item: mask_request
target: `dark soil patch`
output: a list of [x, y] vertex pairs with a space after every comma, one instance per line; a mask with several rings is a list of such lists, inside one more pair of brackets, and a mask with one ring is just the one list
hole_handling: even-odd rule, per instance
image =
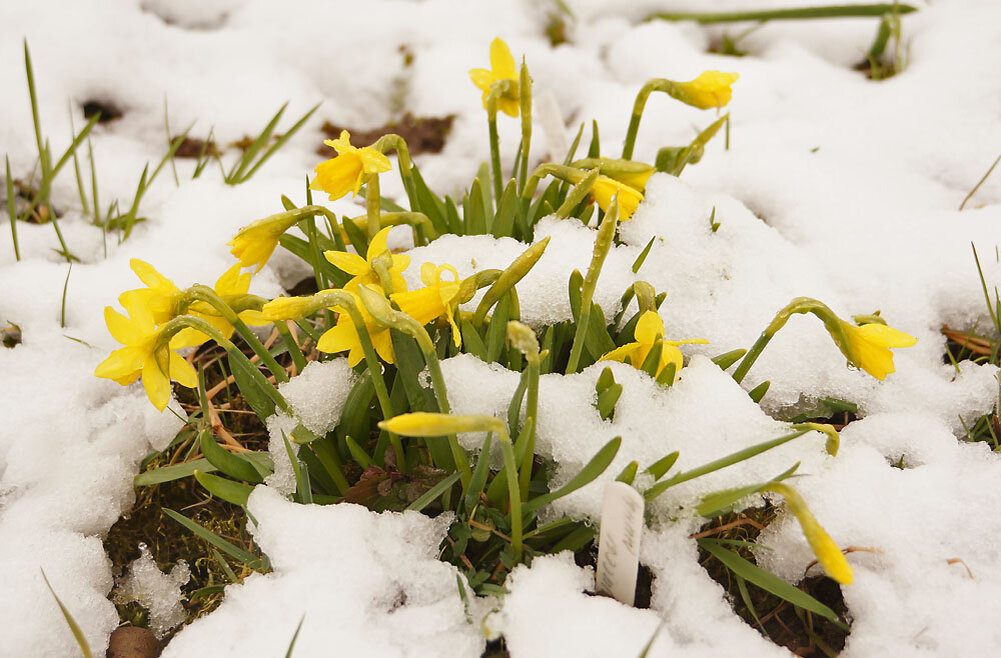
[[[206, 144], [206, 141], [198, 138], [189, 137], [185, 137], [175, 152], [175, 157], [180, 158], [200, 158], [208, 156], [218, 156], [219, 152], [215, 142], [210, 140]], [[171, 141], [177, 138], [177, 136], [172, 136]]]
[[[451, 115], [443, 117], [416, 117], [406, 112], [401, 119], [372, 130], [357, 130], [325, 122], [321, 129], [329, 140], [338, 138], [342, 130], [349, 130], [353, 144], [360, 147], [370, 145], [386, 134], [394, 133], [400, 135], [406, 142], [411, 156], [423, 153], [439, 153], [443, 148], [455, 116]], [[323, 146], [316, 152], [320, 155], [331, 156], [330, 147]]]
[[89, 120], [99, 114], [98, 123], [107, 123], [115, 120], [119, 118], [123, 115], [123, 110], [109, 101], [104, 101], [93, 99], [84, 102], [82, 108], [84, 117]]

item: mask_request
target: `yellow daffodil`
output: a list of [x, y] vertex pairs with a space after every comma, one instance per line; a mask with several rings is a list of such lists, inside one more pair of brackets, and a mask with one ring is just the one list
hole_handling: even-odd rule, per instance
[[[225, 301], [227, 297], [233, 297], [247, 294], [252, 276], [250, 272], [242, 273], [240, 264], [235, 264], [220, 276], [214, 287], [215, 293]], [[206, 302], [202, 301], [196, 301], [190, 305], [187, 312], [203, 319], [222, 333], [224, 337], [228, 338], [233, 335], [234, 328], [219, 313], [216, 309]], [[255, 326], [262, 326], [272, 322], [264, 317], [260, 311], [250, 309], [242, 311], [237, 315], [244, 323]], [[186, 329], [179, 333], [190, 331], [201, 334], [193, 329]]]
[[[387, 226], [378, 232], [369, 243], [365, 258], [350, 253], [339, 251], [327, 251], [323, 254], [329, 262], [339, 269], [354, 276], [344, 287], [345, 290], [351, 291], [362, 285], [381, 285], [382, 283], [373, 265], [375, 259], [388, 252], [387, 240], [388, 234], [392, 227]], [[409, 265], [410, 259], [407, 255], [391, 254], [392, 263], [389, 270], [392, 292], [403, 292], [407, 290], [406, 283], [401, 274]]]
[[839, 345], [843, 354], [856, 366], [864, 370], [877, 379], [884, 380], [886, 375], [895, 371], [892, 352], [887, 348], [911, 347], [917, 342], [916, 338], [886, 325], [874, 323], [858, 326], [839, 320], [848, 343], [847, 347]]
[[155, 323], [161, 324], [170, 320], [176, 315], [176, 306], [182, 294], [181, 290], [169, 279], [161, 274], [149, 263], [133, 257], [129, 262], [131, 269], [147, 287], [126, 291], [119, 296], [119, 301], [123, 307], [130, 308], [141, 306], [150, 312]]
[[275, 322], [299, 319], [312, 312], [314, 305], [313, 296], [296, 296], [294, 297], [279, 297], [266, 303], [261, 310], [262, 317], [269, 322]]
[[681, 369], [683, 362], [683, 355], [676, 346], [681, 344], [708, 343], [703, 339], [690, 339], [679, 341], [671, 341], [663, 340], [664, 330], [663, 322], [659, 315], [656, 311], [648, 310], [642, 315], [636, 325], [634, 333], [636, 341], [619, 347], [603, 356], [598, 360], [613, 360], [625, 363], [629, 363], [635, 367], [640, 368], [658, 338], [662, 339], [662, 348], [660, 362], [656, 371], [658, 375], [669, 362], [674, 364], [676, 373]]
[[255, 221], [239, 230], [237, 234], [226, 244], [231, 247], [230, 253], [238, 259], [242, 267], [250, 267], [257, 266], [255, 273], [260, 271], [267, 262], [278, 244], [280, 236], [295, 224], [298, 218], [288, 213], [281, 213]]
[[739, 74], [716, 71], [706, 71], [690, 82], [674, 82], [670, 95], [675, 98], [687, 104], [701, 109], [720, 108], [728, 104], [732, 95], [731, 85], [739, 78]]
[[851, 584], [853, 580], [853, 571], [841, 550], [812, 514], [808, 508], [805, 501], [799, 493], [791, 487], [782, 483], [773, 482], [767, 486], [766, 490], [773, 491], [780, 494], [785, 498], [790, 510], [796, 517], [807, 540], [819, 563], [827, 574], [840, 584]]
[[463, 432], [484, 431], [495, 431], [499, 433], [507, 433], [502, 421], [495, 417], [483, 415], [460, 415], [425, 412], [412, 412], [399, 415], [387, 420], [379, 422], [378, 426], [382, 429], [405, 436], [422, 437], [432, 437]]
[[129, 315], [125, 316], [110, 307], [105, 308], [105, 320], [111, 335], [125, 346], [112, 352], [95, 370], [95, 376], [111, 379], [122, 385], [128, 385], [141, 376], [144, 388], [152, 404], [161, 412], [167, 405], [170, 398], [170, 379], [174, 380], [186, 387], [193, 388], [197, 386], [197, 375], [191, 365], [170, 348], [178, 348], [174, 340], [156, 350], [158, 336], [152, 310], [133, 299], [131, 304], [125, 307]]
[[350, 144], [350, 133], [343, 129], [338, 140], [324, 140], [324, 144], [335, 149], [338, 155], [317, 165], [315, 169], [316, 175], [310, 185], [311, 190], [327, 192], [330, 200], [336, 200], [344, 196], [349, 192], [356, 196], [365, 176], [389, 171], [392, 167], [389, 159], [382, 153], [370, 147], [357, 148]]
[[508, 91], [498, 99], [497, 109], [512, 117], [517, 117], [519, 113], [519, 76], [515, 66], [515, 62], [507, 45], [501, 38], [495, 38], [490, 47], [490, 61], [492, 70], [478, 68], [470, 69], [469, 74], [471, 79], [476, 86], [483, 91], [482, 105], [487, 109], [487, 102], [493, 83], [505, 80], [509, 81]]
[[602, 210], [606, 212], [611, 203], [613, 198], [618, 192], [618, 204], [619, 210], [618, 221], [621, 223], [629, 220], [644, 197], [642, 193], [627, 185], [606, 176], [599, 176], [591, 189], [591, 195]]
[[[338, 313], [337, 325], [323, 333], [317, 343], [317, 350], [328, 353], [347, 352], [349, 366], [354, 367], [365, 357], [358, 331], [351, 316], [345, 309], [336, 306], [331, 309]], [[376, 322], [367, 311], [355, 292], [348, 291], [355, 301], [355, 305], [362, 317], [368, 334], [379, 357], [390, 365], [396, 361], [389, 329]], [[383, 291], [377, 286], [367, 286], [381, 295]]]
[[[119, 296], [119, 303], [126, 309], [142, 307], [148, 311], [157, 325], [162, 324], [174, 318], [179, 312], [178, 305], [183, 293], [171, 280], [161, 274], [150, 264], [134, 257], [130, 262], [130, 267], [147, 287], [126, 291]], [[192, 347], [204, 343], [208, 337], [194, 329], [186, 328], [177, 333], [172, 340], [173, 348]]]
[[[461, 346], [461, 335], [454, 317], [458, 304], [458, 295], [460, 287], [460, 281], [457, 271], [453, 266], [446, 264], [438, 266], [428, 262], [421, 266], [421, 278], [426, 287], [414, 291], [392, 294], [391, 299], [396, 302], [402, 312], [417, 320], [420, 324], [425, 325], [440, 317], [445, 317], [452, 328], [453, 340], [456, 347]], [[442, 279], [442, 273], [450, 273], [451, 279]]]

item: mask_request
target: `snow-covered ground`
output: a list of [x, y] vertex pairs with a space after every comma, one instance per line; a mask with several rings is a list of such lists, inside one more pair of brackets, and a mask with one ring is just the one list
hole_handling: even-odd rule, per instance
[[[190, 159], [162, 172], [140, 207], [145, 220], [122, 245], [82, 216], [71, 166], [59, 176], [53, 195], [65, 241], [80, 261], [69, 272], [51, 224], [18, 224], [19, 263], [10, 240], [0, 236], [0, 322], [19, 325], [23, 343], [0, 351], [0, 620], [0, 656], [75, 656], [76, 644], [41, 576], [42, 568], [100, 656], [118, 620], [110, 595], [113, 574], [100, 540], [133, 499], [132, 479], [143, 456], [171, 440], [183, 421], [153, 409], [138, 384], [125, 389], [92, 373], [115, 344], [104, 326], [103, 308], [136, 283], [128, 259], [146, 259], [181, 286], [214, 280], [233, 262], [225, 243], [239, 227], [281, 209], [280, 194], [302, 201], [304, 175], [315, 167], [323, 120], [364, 130], [399, 116], [456, 116], [443, 152], [417, 159], [431, 187], [454, 196], [489, 155], [483, 109], [466, 71], [486, 65], [488, 44], [497, 35], [528, 59], [537, 100], [550, 95], [570, 135], [582, 121], [599, 120], [603, 152], [618, 155], [636, 91], [651, 76], [688, 81], [704, 70], [736, 71], [729, 150], [717, 138], [680, 179], [657, 174], [602, 271], [595, 300], [608, 311], [631, 280], [643, 279], [669, 294], [660, 310], [669, 337], [709, 339], [709, 346], [692, 346], [681, 382], [665, 391], [628, 366], [614, 367], [624, 391], [613, 422], [601, 421], [590, 402], [599, 368], [542, 378], [538, 450], [557, 462], [556, 480], [567, 479], [611, 436], [623, 436], [622, 450], [601, 481], [608, 481], [634, 458], [644, 465], [676, 449], [683, 469], [775, 435], [779, 425], [704, 356], [750, 345], [775, 312], [796, 295], [816, 296], [844, 317], [881, 310], [888, 323], [920, 339], [915, 347], [896, 352], [897, 371], [882, 382], [850, 368], [815, 318], [797, 316], [776, 336], [745, 382], [772, 381], [762, 406], [773, 412], [807, 397], [833, 396], [858, 402], [862, 419], [845, 428], [837, 458], [805, 440], [673, 491], [665, 509], [706, 491], [767, 478], [802, 460], [797, 486], [838, 544], [879, 549], [851, 554], [856, 583], [842, 588], [853, 624], [844, 655], [993, 655], [1001, 643], [993, 609], [1001, 598], [1001, 509], [994, 501], [1001, 465], [985, 443], [964, 444], [962, 426], [989, 411], [999, 395], [996, 367], [943, 365], [942, 323], [961, 328], [990, 325], [969, 243], [976, 243], [989, 285], [1001, 282], [1001, 173], [989, 179], [960, 212], [959, 205], [1001, 150], [1001, 8], [995, 0], [940, 0], [903, 19], [904, 72], [876, 83], [855, 70], [876, 32], [873, 18], [770, 23], [742, 39], [743, 59], [706, 52], [724, 28], [641, 20], [652, 11], [748, 8], [743, 0], [569, 0], [568, 42], [552, 48], [543, 30], [557, 3], [371, 0], [367, 2], [232, 0], [85, 0], [39, 3], [4, 0], [0, 6], [0, 145], [16, 178], [28, 178], [37, 154], [23, 66], [22, 37], [31, 48], [43, 127], [57, 155], [69, 144], [69, 112], [80, 129], [84, 101], [98, 100], [121, 109], [122, 117], [94, 129], [92, 141], [103, 209], [114, 198], [128, 204], [146, 161], [157, 162], [165, 150], [164, 103], [174, 133], [194, 122], [193, 135], [226, 144], [258, 132], [283, 102], [290, 101], [280, 131], [321, 100], [311, 121], [246, 184], [227, 187], [212, 166], [192, 182]], [[692, 517], [645, 531], [641, 558], [655, 575], [652, 609], [638, 610], [585, 594], [594, 577], [561, 554], [513, 571], [505, 600], [474, 602], [466, 617], [452, 567], [435, 559], [448, 519], [368, 512], [355, 506], [302, 507], [261, 486], [250, 499], [257, 539], [275, 570], [230, 587], [221, 608], [177, 634], [164, 655], [280, 656], [305, 613], [295, 655], [479, 656], [487, 630], [504, 633], [513, 656], [636, 656], [662, 622], [651, 656], [785, 656], [731, 611], [720, 588], [697, 563]], [[538, 323], [569, 317], [565, 278], [590, 260], [589, 229], [544, 220], [535, 236], [553, 235], [545, 257], [519, 287], [524, 319]], [[517, 377], [464, 356], [444, 363], [456, 412], [498, 413], [505, 410]], [[685, 145], [713, 116], [654, 94], [647, 105], [634, 157], [650, 162], [661, 145]], [[508, 264], [524, 245], [482, 237], [446, 238], [412, 253], [414, 284], [420, 262], [449, 260], [461, 273]], [[783, 515], [761, 535], [760, 564], [793, 582], [813, 558], [792, 516]], [[251, 284], [256, 294], [275, 297], [305, 275], [293, 257], [279, 252]], [[597, 518], [602, 487], [595, 483], [546, 512]], [[518, 137], [518, 121], [500, 117], [504, 159], [510, 163]], [[537, 156], [561, 139], [536, 116]], [[637, 276], [628, 267], [653, 235], [659, 238]], [[348, 196], [329, 205], [338, 213], [361, 213]], [[383, 193], [400, 195], [400, 185], [385, 175]], [[761, 0], [754, 8], [809, 4]], [[708, 228], [713, 206], [720, 229]]]

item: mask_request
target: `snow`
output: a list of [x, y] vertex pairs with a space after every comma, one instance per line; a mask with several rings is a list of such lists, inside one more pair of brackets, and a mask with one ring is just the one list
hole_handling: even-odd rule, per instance
[[332, 651], [377, 657], [480, 656], [485, 642], [477, 627], [468, 623], [457, 583], [457, 569], [438, 560], [438, 547], [452, 519], [446, 514], [432, 520], [416, 512], [374, 514], [358, 505], [304, 506], [286, 501], [277, 491], [259, 485], [251, 495], [247, 508], [258, 522], [253, 538], [271, 559], [272, 573], [251, 575], [242, 584], [228, 586], [225, 600], [218, 610], [183, 629], [164, 650], [164, 658], [197, 655], [283, 656], [301, 620], [302, 628], [295, 646], [295, 655], [329, 655]]
[[[276, 416], [268, 423], [276, 473], [250, 497], [256, 539], [275, 569], [229, 587], [222, 607], [179, 632], [163, 655], [281, 655], [306, 612], [295, 655], [361, 652], [390, 656], [481, 655], [485, 626], [504, 635], [514, 657], [559, 654], [635, 656], [663, 622], [650, 655], [784, 655], [731, 612], [722, 590], [696, 562], [694, 501], [709, 490], [767, 479], [801, 461], [797, 486], [838, 545], [875, 549], [848, 554], [857, 576], [843, 591], [853, 622], [844, 655], [990, 655], [1001, 642], [989, 613], [1001, 593], [995, 529], [1001, 516], [992, 501], [1001, 465], [984, 444], [966, 444], [961, 421], [971, 423], [998, 402], [997, 368], [943, 364], [941, 326], [990, 326], [969, 243], [976, 244], [990, 289], [1001, 280], [1001, 174], [995, 172], [960, 212], [959, 205], [999, 152], [1001, 7], [989, 0], [926, 3], [903, 20], [905, 71], [878, 83], [853, 70], [876, 34], [874, 19], [769, 22], [739, 42], [749, 56], [736, 58], [706, 52], [707, 46], [745, 28], [641, 21], [651, 12], [744, 9], [741, 0], [630, 1], [568, 0], [567, 43], [552, 48], [543, 33], [550, 9], [525, 0], [481, 5], [450, 0], [364, 3], [303, 2], [291, 7], [263, 0], [62, 2], [45, 12], [24, 1], [0, 5], [0, 139], [15, 178], [27, 179], [37, 158], [22, 64], [22, 37], [31, 47], [42, 127], [57, 158], [69, 142], [68, 101], [79, 130], [83, 101], [115, 104], [123, 117], [95, 128], [91, 136], [102, 205], [130, 203], [145, 162], [157, 163], [165, 149], [164, 102], [174, 135], [193, 123], [192, 135], [226, 144], [259, 131], [287, 99], [279, 133], [321, 100], [323, 105], [301, 131], [246, 184], [226, 186], [212, 164], [194, 181], [192, 161], [177, 159], [178, 186], [168, 164], [144, 198], [132, 237], [105, 236], [82, 214], [70, 163], [52, 189], [62, 232], [77, 262], [70, 272], [51, 226], [18, 223], [19, 263], [10, 240], [0, 237], [0, 322], [19, 325], [24, 342], [0, 353], [0, 414], [0, 608], [0, 655], [72, 655], [79, 651], [39, 570], [43, 570], [99, 655], [116, 625], [111, 564], [100, 541], [133, 501], [132, 480], [144, 456], [167, 445], [184, 422], [177, 404], [161, 414], [151, 408], [138, 383], [127, 388], [93, 377], [94, 368], [116, 344], [105, 328], [102, 308], [137, 283], [127, 261], [141, 257], [179, 285], [213, 282], [232, 262], [225, 243], [240, 226], [282, 210], [280, 194], [302, 204], [304, 176], [315, 167], [323, 120], [364, 129], [384, 124], [400, 107], [420, 116], [457, 115], [443, 153], [416, 158], [431, 187], [454, 196], [487, 157], [487, 133], [479, 96], [465, 71], [486, 64], [488, 43], [499, 34], [532, 68], [538, 110], [550, 96], [550, 119], [536, 116], [536, 156], [557, 128], [572, 138], [581, 122], [599, 121], [603, 155], [618, 155], [636, 90], [650, 76], [686, 80], [709, 68], [736, 72], [728, 151], [719, 136], [679, 180], [659, 173], [605, 263], [594, 299], [610, 317], [630, 283], [645, 280], [668, 295], [660, 310], [669, 338], [706, 338], [710, 344], [681, 347], [689, 360], [679, 382], [665, 391], [628, 365], [607, 363], [624, 389], [612, 421], [602, 421], [593, 406], [595, 381], [605, 364], [541, 381], [537, 450], [555, 465], [552, 486], [567, 482], [608, 439], [622, 436], [621, 452], [599, 481], [541, 511], [544, 517], [597, 518], [602, 486], [633, 459], [642, 467], [676, 449], [683, 470], [786, 431], [772, 416], [827, 395], [858, 403], [861, 419], [845, 428], [838, 457], [826, 454], [822, 436], [812, 432], [751, 461], [670, 489], [653, 504], [657, 521], [644, 533], [642, 561], [654, 574], [652, 610], [637, 610], [588, 594], [594, 577], [562, 554], [514, 570], [501, 613], [484, 617], [495, 601], [472, 601], [468, 620], [452, 568], [436, 558], [449, 519], [367, 511], [353, 505], [299, 506], [281, 498], [296, 487], [282, 437], [300, 422], [317, 432], [336, 424], [353, 377], [341, 358], [311, 365], [284, 388], [296, 417]], [[743, 383], [772, 382], [760, 408], [706, 357], [750, 345], [778, 309], [800, 294], [818, 298], [843, 317], [879, 310], [890, 324], [920, 339], [915, 347], [895, 352], [896, 372], [881, 382], [850, 368], [815, 317], [797, 316], [774, 338]], [[577, 223], [546, 218], [534, 237], [552, 239], [543, 258], [518, 286], [523, 321], [535, 327], [569, 318], [566, 277], [589, 263], [594, 232]], [[442, 363], [455, 411], [505, 416], [518, 376], [465, 355]], [[462, 276], [507, 264], [528, 246], [507, 238], [446, 236], [412, 252], [407, 282], [416, 286], [421, 262], [452, 263]], [[686, 144], [713, 116], [654, 94], [640, 127], [635, 158], [651, 162], [659, 146]], [[782, 515], [761, 534], [761, 565], [794, 582], [813, 559], [793, 517]], [[251, 283], [251, 293], [274, 298], [312, 272], [281, 248]], [[505, 162], [517, 144], [518, 120], [498, 119]], [[329, 203], [337, 214], [362, 215], [361, 197]], [[655, 244], [638, 274], [630, 266], [652, 236]], [[767, 1], [759, 6], [808, 6], [810, 0]], [[384, 176], [384, 192], [400, 195], [399, 181]], [[84, 149], [80, 163], [86, 187], [91, 166]], [[174, 588], [150, 605], [177, 603]], [[480, 449], [482, 437], [463, 436], [467, 449]]]
[[116, 600], [121, 603], [137, 602], [149, 611], [152, 629], [158, 639], [162, 639], [168, 631], [184, 621], [185, 615], [183, 606], [181, 588], [190, 580], [190, 571], [186, 561], [180, 560], [168, 573], [160, 572], [147, 546], [143, 543], [139, 544], [140, 556], [129, 565], [127, 575], [117, 586]]

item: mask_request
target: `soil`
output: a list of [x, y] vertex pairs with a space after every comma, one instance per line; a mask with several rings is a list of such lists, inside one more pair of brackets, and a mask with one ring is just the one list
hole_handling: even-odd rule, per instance
[[[342, 130], [348, 130], [355, 146], [368, 146], [384, 135], [392, 133], [400, 135], [406, 142], [411, 156], [423, 153], [439, 153], [443, 148], [455, 116], [449, 115], [442, 117], [415, 117], [408, 112], [398, 121], [393, 121], [381, 127], [371, 130], [357, 130], [325, 122], [321, 128], [328, 139], [335, 139], [339, 137]], [[332, 155], [328, 146], [322, 146], [318, 149], [317, 154], [327, 157]]]

